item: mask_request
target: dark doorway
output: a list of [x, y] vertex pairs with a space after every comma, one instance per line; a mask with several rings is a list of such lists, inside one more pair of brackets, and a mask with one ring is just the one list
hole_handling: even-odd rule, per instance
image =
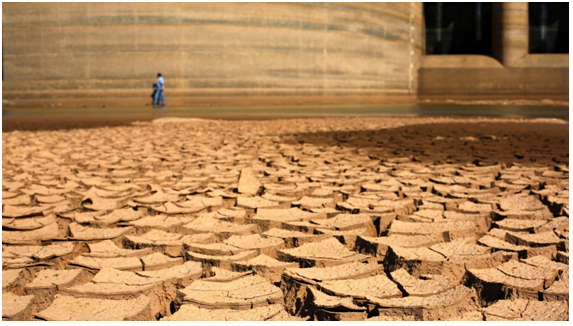
[[439, 3], [424, 3], [424, 15], [426, 27], [426, 54], [431, 55], [468, 54], [492, 55], [491, 47], [492, 23], [492, 3], [470, 3], [466, 2], [462, 3]]
[[556, 3], [539, 2], [535, 3], [529, 3], [529, 53], [535, 54], [544, 53], [569, 53], [569, 3]]

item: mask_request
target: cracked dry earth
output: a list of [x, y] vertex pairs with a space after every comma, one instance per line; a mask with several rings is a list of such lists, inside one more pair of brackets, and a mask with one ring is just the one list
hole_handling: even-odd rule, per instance
[[254, 121], [157, 121], [120, 127], [70, 130], [2, 133], [2, 320], [491, 320], [569, 320], [569, 229], [568, 122], [427, 118], [339, 118], [335, 119]]

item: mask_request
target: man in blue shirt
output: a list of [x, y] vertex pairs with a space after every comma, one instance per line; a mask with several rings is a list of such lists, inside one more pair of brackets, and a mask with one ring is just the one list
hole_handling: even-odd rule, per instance
[[152, 104], [157, 105], [158, 105], [159, 99], [161, 98], [162, 105], [164, 106], [166, 105], [164, 95], [164, 88], [165, 90], [164, 84], [164, 80], [160, 72], [157, 75], [158, 78], [157, 85], [158, 88], [156, 93], [155, 94], [154, 103]]

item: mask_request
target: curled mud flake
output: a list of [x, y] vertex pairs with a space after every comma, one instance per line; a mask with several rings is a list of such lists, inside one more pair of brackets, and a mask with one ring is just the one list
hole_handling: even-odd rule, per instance
[[569, 271], [567, 268], [560, 276], [558, 280], [556, 281], [549, 287], [543, 291], [543, 301], [564, 301], [568, 300], [569, 294]]
[[[89, 298], [79, 298], [62, 295], [58, 295], [50, 307], [35, 314], [35, 317], [45, 320], [50, 321], [62, 320], [67, 321], [94, 320], [95, 321], [115, 321], [134, 320], [132, 321], [152, 320], [150, 309], [150, 299], [145, 296], [140, 295], [132, 299], [118, 300], [113, 300]], [[71, 305], [75, 309], [68, 309]], [[92, 308], [97, 306], [97, 309]]]
[[189, 261], [182, 264], [166, 268], [149, 271], [136, 272], [136, 274], [144, 277], [159, 281], [170, 281], [172, 280], [176, 283], [185, 286], [189, 284], [195, 280], [200, 278], [203, 270], [202, 269], [201, 263]]
[[189, 286], [184, 289], [179, 291], [183, 296], [183, 303], [193, 304], [199, 307], [207, 308], [216, 306], [220, 308], [240, 309], [250, 309], [265, 306], [278, 302], [283, 299], [283, 295], [279, 288], [274, 286], [263, 278], [256, 276], [251, 276], [247, 275], [228, 282], [209, 282], [202, 280], [195, 281]]
[[443, 275], [435, 274], [420, 275], [419, 277], [414, 277], [408, 273], [404, 268], [391, 272], [392, 280], [401, 286], [404, 291], [410, 296], [429, 296], [438, 294], [449, 290], [458, 285], [449, 278]]
[[88, 243], [89, 252], [81, 254], [86, 257], [101, 258], [133, 257], [141, 257], [151, 253], [153, 249], [148, 248], [137, 250], [133, 250], [125, 249], [118, 247], [115, 243], [110, 240], [106, 240], [98, 242], [92, 243]]
[[300, 246], [306, 243], [313, 242], [318, 242], [330, 238], [331, 236], [327, 234], [317, 235], [319, 234], [313, 234], [297, 231], [288, 230], [277, 228], [273, 228], [269, 230], [262, 233], [262, 237], [273, 237], [283, 239], [287, 248], [291, 248]]
[[102, 258], [87, 257], [83, 256], [78, 256], [73, 260], [69, 261], [69, 264], [85, 268], [89, 270], [96, 271], [101, 269], [104, 267], [108, 267], [117, 269], [121, 270], [136, 271], [141, 271], [143, 268], [140, 258], [136, 257], [124, 257]]
[[158, 270], [167, 268], [179, 265], [183, 263], [183, 258], [178, 257], [176, 258], [172, 258], [168, 256], [161, 253], [156, 252], [145, 256], [141, 258], [143, 265], [143, 269], [146, 271]]
[[11, 293], [2, 293], [2, 319], [12, 321], [19, 321], [30, 320], [32, 313], [32, 308], [34, 300], [34, 295], [19, 296]]
[[277, 250], [277, 256], [279, 260], [290, 262], [299, 262], [303, 268], [305, 266], [309, 267], [313, 266], [324, 267], [332, 266], [357, 261], [369, 261], [370, 257], [349, 250], [337, 240], [332, 238], [315, 243], [307, 243], [297, 248], [291, 249], [285, 249]]
[[276, 283], [280, 282], [283, 271], [287, 268], [294, 268], [298, 267], [298, 263], [293, 263], [283, 262], [263, 254], [261, 254], [254, 258], [244, 261], [235, 262], [231, 264], [231, 268], [235, 271], [239, 271], [243, 272], [250, 271], [254, 271], [258, 275], [264, 277], [272, 283]]
[[10, 219], [4, 218], [2, 220], [2, 225], [3, 229], [14, 230], [18, 230], [22, 231], [39, 229], [53, 223], [56, 223], [57, 219], [56, 214], [51, 214], [47, 216], [39, 216], [27, 218], [14, 218]]
[[361, 235], [358, 236], [356, 242], [356, 250], [361, 253], [368, 254], [376, 257], [378, 261], [382, 261], [387, 253], [390, 245], [394, 245], [405, 248], [426, 247], [439, 243], [444, 241], [443, 236], [434, 234], [426, 235], [411, 235], [391, 234], [393, 235], [378, 237], [369, 237]]
[[568, 305], [566, 301], [554, 302], [548, 302], [533, 300], [518, 299], [516, 300], [501, 300], [494, 304], [482, 310], [487, 320], [528, 320], [541, 321], [564, 320], [568, 315]]
[[245, 250], [256, 250], [260, 254], [265, 254], [275, 258], [276, 254], [276, 250], [281, 249], [285, 247], [284, 241], [282, 239], [274, 238], [264, 238], [257, 234], [245, 236], [239, 236], [235, 235], [224, 241], [225, 244]]
[[241, 225], [224, 221], [218, 219], [212, 218], [198, 218], [192, 222], [182, 226], [184, 230], [190, 233], [205, 233], [228, 234], [244, 235], [253, 234], [256, 232], [256, 225], [249, 224], [247, 225]]
[[197, 307], [191, 304], [187, 304], [182, 306], [176, 313], [171, 316], [162, 319], [162, 321], [260, 321], [271, 320], [274, 318], [279, 318], [286, 313], [281, 305], [272, 305], [264, 307], [258, 307], [248, 310], [218, 309], [214, 310]]
[[268, 200], [261, 197], [251, 197], [237, 196], [237, 207], [240, 207], [250, 209], [266, 208], [271, 207], [279, 206], [280, 204], [279, 202]]
[[48, 207], [40, 206], [33, 207], [25, 206], [15, 206], [7, 204], [3, 204], [2, 209], [3, 207], [2, 215], [3, 217], [14, 218], [19, 218], [35, 216], [47, 215], [46, 213], [50, 211], [53, 206]]
[[257, 195], [261, 187], [261, 185], [257, 177], [252, 168], [245, 168], [241, 170], [241, 171], [237, 189], [239, 193], [252, 196]]
[[2, 204], [4, 205], [25, 206], [31, 206], [32, 202], [30, 196], [26, 194], [21, 194], [19, 195], [15, 195], [10, 198], [2, 198]]
[[335, 207], [336, 203], [334, 199], [332, 198], [309, 197], [306, 196], [297, 201], [292, 202], [292, 206], [299, 207], [303, 209], [320, 208], [325, 208], [329, 207], [331, 208]]
[[19, 281], [22, 275], [23, 271], [23, 269], [9, 269], [7, 270], [3, 270], [2, 273], [2, 287], [3, 293], [6, 292], [11, 292], [9, 290], [14, 288]]
[[343, 297], [351, 297], [357, 300], [366, 300], [370, 298], [385, 298], [402, 297], [402, 293], [399, 289], [398, 286], [385, 275], [379, 275], [363, 278], [351, 280], [347, 280], [325, 281], [318, 284], [318, 289], [328, 294]]
[[125, 205], [126, 199], [122, 198], [107, 198], [95, 196], [91, 196], [86, 199], [82, 200], [82, 206], [87, 209], [92, 210], [109, 211], [124, 207]]
[[166, 193], [162, 190], [158, 190], [158, 191], [151, 195], [150, 196], [134, 198], [133, 200], [138, 203], [147, 204], [159, 204], [167, 202], [176, 202], [180, 199], [178, 195], [170, 194]]
[[71, 236], [70, 238], [74, 240], [95, 240], [114, 239], [119, 237], [131, 231], [132, 229], [131, 227], [123, 228], [97, 228], [85, 227], [78, 224], [74, 222], [69, 225], [70, 234]]
[[62, 239], [62, 233], [59, 228], [57, 223], [52, 223], [37, 229], [22, 231], [2, 231], [2, 242], [6, 244], [37, 244], [41, 241], [48, 241], [56, 239]]

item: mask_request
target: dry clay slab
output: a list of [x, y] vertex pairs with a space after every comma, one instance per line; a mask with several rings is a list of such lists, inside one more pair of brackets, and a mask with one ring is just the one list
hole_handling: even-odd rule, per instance
[[151, 315], [149, 307], [150, 300], [145, 296], [139, 296], [132, 299], [122, 300], [90, 299], [92, 298], [76, 298], [68, 296], [57, 295], [51, 306], [46, 309], [35, 314], [35, 317], [47, 321], [145, 321], [154, 320]]
[[562, 321], [569, 320], [569, 306], [568, 301], [550, 302], [546, 302], [535, 300], [529, 300], [519, 299], [517, 300], [501, 300], [486, 308], [482, 309], [487, 321], [505, 321], [509, 320], [520, 321], [524, 321], [528, 320], [533, 321]]
[[289, 316], [281, 305], [275, 304], [267, 306], [258, 307], [248, 310], [216, 309], [216, 310], [207, 309], [198, 307], [192, 304], [185, 304], [180, 307], [180, 309], [171, 316], [162, 319], [162, 321], [263, 321], [296, 320], [295, 318]]
[[13, 321], [22, 321], [27, 320], [31, 317], [32, 311], [32, 307], [34, 300], [34, 295], [23, 296], [19, 296], [8, 292], [2, 294], [2, 320]]
[[370, 298], [371, 302], [376, 305], [380, 315], [399, 317], [411, 316], [416, 320], [442, 320], [459, 316], [466, 312], [475, 311], [479, 308], [475, 302], [475, 294], [474, 290], [460, 285], [456, 287], [436, 295], [428, 296], [411, 296], [393, 299], [380, 299]]
[[333, 238], [329, 238], [320, 242], [314, 243], [307, 243], [297, 248], [277, 250], [277, 259], [288, 262], [298, 262], [301, 267], [326, 267], [343, 264], [351, 262], [362, 262], [372, 260], [372, 257], [354, 252], [349, 250], [337, 240]]
[[283, 295], [280, 289], [272, 284], [264, 278], [254, 275], [247, 275], [228, 282], [212, 282], [207, 279], [203, 280], [197, 280], [187, 287], [178, 291], [178, 299], [184, 304], [193, 304], [200, 308], [215, 309], [228, 309], [241, 310], [267, 306], [271, 304], [283, 302]]
[[[311, 267], [313, 268], [287, 268], [283, 273], [281, 281], [281, 289], [285, 296], [285, 305], [287, 310], [292, 314], [299, 316], [306, 316], [303, 308], [312, 305], [313, 299], [307, 289], [311, 285], [317, 286], [323, 282], [346, 281], [350, 284], [356, 280], [378, 275], [384, 274], [384, 266], [376, 264], [369, 264], [358, 262], [349, 263], [323, 268]], [[307, 312], [307, 315], [312, 315], [312, 312]]]

